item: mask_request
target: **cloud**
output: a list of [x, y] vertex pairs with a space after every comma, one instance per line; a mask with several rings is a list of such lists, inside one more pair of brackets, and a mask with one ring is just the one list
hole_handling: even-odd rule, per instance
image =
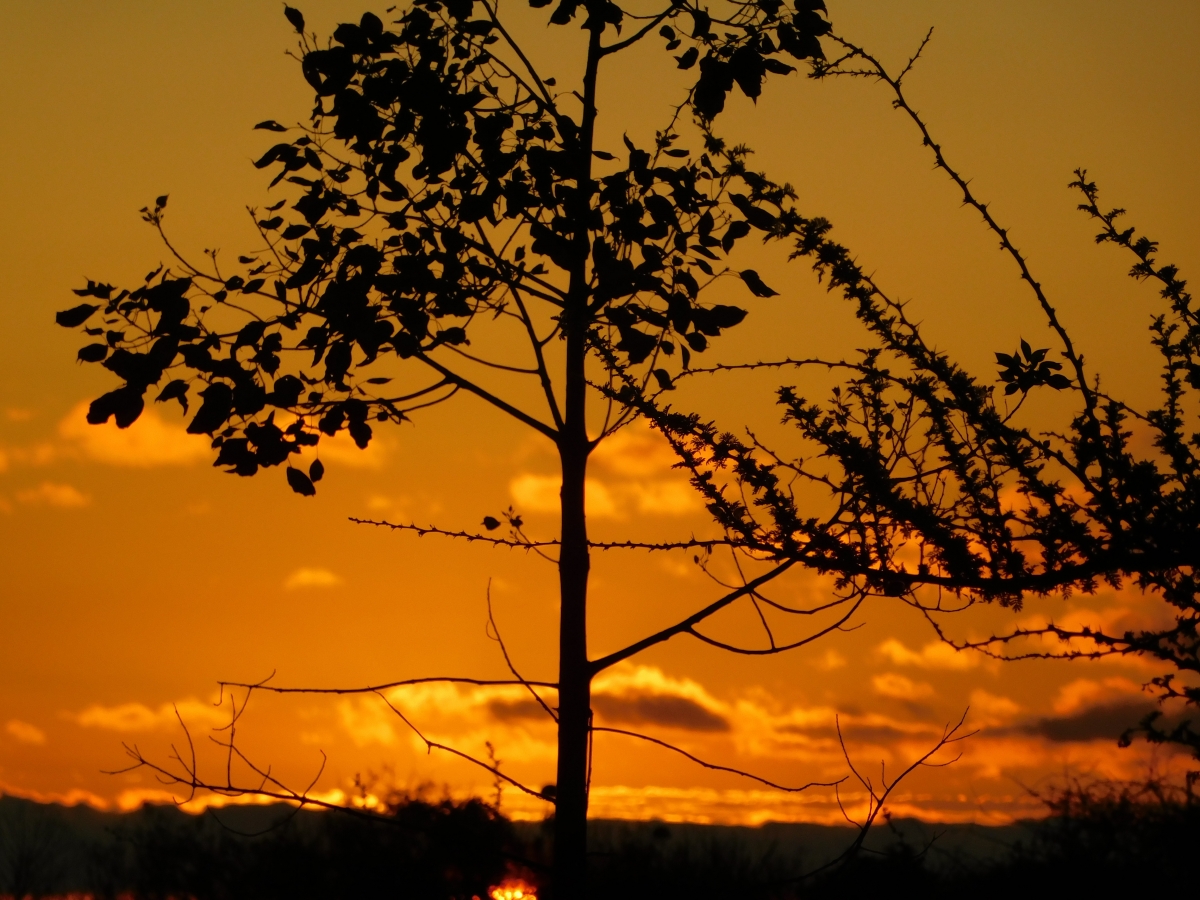
[[[592, 518], [624, 519], [633, 511], [645, 515], [681, 516], [703, 508], [698, 494], [682, 479], [664, 479], [641, 481], [611, 481], [589, 478], [585, 482], [585, 501], [587, 515]], [[518, 510], [545, 513], [557, 513], [559, 509], [561, 481], [558, 476], [522, 473], [510, 481], [510, 494]]]
[[1145, 697], [1137, 684], [1123, 677], [1110, 677], [1101, 680], [1082, 678], [1071, 682], [1060, 688], [1052, 705], [1055, 715], [1028, 721], [1010, 730], [1017, 733], [1040, 737], [1055, 743], [1085, 742], [1102, 740], [1115, 741], [1124, 731], [1134, 726], [1147, 714], [1158, 707]]
[[[626, 519], [639, 515], [662, 516], [685, 516], [704, 509], [702, 498], [692, 487], [685, 473], [674, 468], [679, 459], [662, 436], [641, 422], [625, 427], [604, 439], [590, 455], [590, 476], [585, 484], [587, 513], [592, 518]], [[559, 512], [560, 476], [533, 472], [519, 472], [510, 482], [510, 495], [519, 512], [552, 513]]]
[[64, 455], [61, 447], [49, 442], [44, 442], [22, 447], [7, 447], [0, 450], [4, 465], [0, 468], [0, 472], [12, 464], [43, 466], [54, 462]]
[[203, 435], [188, 435], [182, 423], [168, 423], [150, 406], [129, 428], [121, 429], [111, 420], [101, 425], [89, 425], [86, 420], [88, 405], [85, 401], [76, 406], [60, 423], [58, 430], [61, 437], [78, 446], [89, 459], [109, 465], [132, 467], [148, 467], [186, 465], [211, 458], [210, 438]]
[[[558, 476], [524, 473], [514, 478], [510, 483], [510, 495], [519, 510], [544, 513], [559, 513], [561, 480]], [[585, 486], [585, 503], [587, 516], [594, 518], [613, 518], [618, 516], [617, 504], [605, 484], [595, 479], [587, 479]]]
[[284, 583], [284, 588], [290, 590], [301, 588], [319, 588], [336, 587], [343, 583], [341, 578], [333, 572], [325, 568], [305, 567], [297, 570], [290, 574]]
[[681, 697], [645, 695], [641, 696], [619, 697], [600, 694], [593, 698], [593, 707], [600, 716], [615, 724], [650, 724], [692, 731], [730, 731], [730, 725], [728, 721], [690, 699]]
[[33, 745], [42, 745], [47, 741], [44, 731], [36, 726], [17, 719], [7, 721], [5, 728], [6, 733], [20, 742]]
[[395, 744], [397, 737], [393, 723], [396, 719], [395, 714], [384, 705], [372, 698], [354, 698], [340, 701], [337, 707], [338, 720], [342, 729], [357, 747], [361, 748], [375, 744], [390, 747]]
[[[387, 700], [431, 740], [451, 746], [480, 758], [487, 756], [486, 743], [491, 741], [506, 761], [545, 763], [554, 759], [556, 751], [552, 720], [521, 685], [470, 686], [447, 683], [424, 683], [393, 688], [386, 692]], [[426, 746], [385, 703], [364, 697], [347, 699], [339, 704], [340, 725], [351, 739], [363, 746], [373, 743], [389, 746], [404, 736], [413, 749], [424, 756]], [[554, 703], [554, 693], [544, 692], [550, 702]]]
[[[322, 434], [318, 446], [303, 452], [300, 457], [305, 461], [319, 457], [326, 463], [330, 462], [354, 468], [378, 470], [384, 466], [389, 454], [386, 439], [382, 438], [376, 433], [365, 449], [359, 448], [347, 431], [341, 431], [332, 437]], [[277, 418], [282, 425], [285, 421]]]
[[680, 481], [652, 481], [643, 483], [637, 483], [626, 486], [626, 490], [636, 504], [639, 512], [654, 515], [684, 515], [701, 509], [703, 505], [699, 495], [688, 483]]
[[976, 689], [971, 693], [969, 704], [971, 722], [980, 725], [996, 725], [1005, 723], [1012, 720], [1021, 710], [1020, 705], [1007, 697], [992, 694], [982, 689]]
[[1021, 728], [1024, 733], [1042, 737], [1054, 742], [1081, 742], [1099, 740], [1115, 741], [1128, 729], [1137, 725], [1144, 716], [1156, 709], [1155, 705], [1147, 700], [1135, 700], [1131, 699], [1092, 707], [1064, 716], [1042, 718]]
[[489, 700], [486, 707], [489, 714], [494, 718], [502, 722], [514, 722], [520, 720], [535, 720], [544, 716], [545, 712], [539, 703], [528, 696], [524, 698], [514, 700], [509, 698], [496, 698]]
[[37, 488], [19, 491], [16, 495], [18, 501], [26, 504], [35, 505], [46, 504], [61, 508], [76, 508], [85, 506], [90, 503], [90, 498], [69, 484], [60, 484], [48, 481], [41, 484]]
[[904, 676], [894, 673], [883, 673], [872, 678], [872, 685], [876, 693], [886, 697], [910, 701], [929, 697], [933, 695], [934, 691], [933, 687], [927, 683], [915, 682]]
[[1127, 699], [1133, 695], [1140, 695], [1142, 691], [1139, 685], [1123, 677], [1111, 677], [1101, 680], [1081, 678], [1061, 687], [1053, 704], [1054, 711], [1061, 715], [1071, 714], [1091, 706], [1111, 704], [1115, 698]]
[[831, 671], [843, 667], [847, 665], [847, 659], [834, 649], [827, 649], [820, 659], [815, 662], [816, 666], [825, 671]]
[[165, 703], [154, 709], [142, 703], [134, 702], [112, 706], [94, 704], [75, 714], [67, 714], [67, 717], [82, 727], [119, 732], [144, 732], [177, 726], [180, 718], [190, 727], [200, 724], [212, 726], [226, 725], [230, 714], [219, 706], [193, 698], [189, 698], [173, 703]]
[[626, 427], [608, 437], [598, 445], [591, 455], [592, 462], [610, 473], [624, 477], [643, 478], [650, 476], [659, 476], [680, 461], [678, 457], [664, 438], [657, 432], [645, 425], [635, 424]]
[[897, 639], [892, 638], [884, 642], [877, 648], [877, 652], [887, 658], [894, 664], [904, 666], [913, 666], [925, 669], [967, 670], [976, 667], [980, 661], [978, 654], [955, 650], [952, 646], [940, 641], [935, 641], [925, 645], [919, 652], [911, 650]]
[[707, 732], [726, 732], [730, 730], [727, 707], [715, 699], [695, 680], [671, 678], [654, 667], [629, 665], [614, 667], [597, 678], [593, 686], [593, 706], [602, 717], [615, 724], [650, 724], [685, 730]]

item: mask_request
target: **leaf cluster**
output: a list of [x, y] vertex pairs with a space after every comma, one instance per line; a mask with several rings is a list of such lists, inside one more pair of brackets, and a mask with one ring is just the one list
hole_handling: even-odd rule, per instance
[[[730, 270], [725, 260], [743, 238], [778, 236], [776, 217], [765, 208], [783, 195], [745, 171], [743, 150], [727, 150], [708, 124], [719, 111], [709, 73], [719, 70], [756, 97], [765, 71], [787, 71], [767, 57], [782, 51], [813, 57], [829, 24], [811, 7], [792, 12], [774, 1], [731, 5], [728, 18], [714, 18], [685, 4], [672, 4], [633, 37], [596, 50], [598, 57], [617, 52], [661, 23], [690, 14], [694, 34], [670, 39], [706, 49], [699, 82], [682, 108], [699, 118], [703, 147], [687, 148], [675, 120], [645, 149], [626, 137], [620, 156], [591, 146], [589, 116], [568, 110], [577, 99], [534, 71], [489, 4], [469, 0], [413, 0], [389, 24], [372, 14], [338, 26], [325, 46], [306, 33], [302, 14], [288, 7], [284, 13], [300, 35], [300, 70], [315, 96], [310, 122], [288, 127], [269, 119], [257, 128], [287, 136], [255, 161], [288, 196], [252, 215], [264, 244], [229, 267], [212, 251], [198, 264], [174, 247], [163, 230], [166, 196], [142, 211], [174, 257], [131, 290], [91, 281], [76, 294], [97, 300], [60, 313], [58, 323], [104, 339], [81, 348], [79, 360], [108, 368], [123, 383], [91, 403], [88, 420], [130, 426], [152, 395], [157, 402], [177, 401], [190, 416], [188, 432], [212, 436], [217, 465], [242, 476], [286, 463], [292, 489], [310, 495], [323, 470], [291, 467], [295, 454], [345, 430], [360, 448], [370, 443], [377, 423], [406, 421], [413, 412], [467, 389], [552, 437], [562, 420], [545, 357], [546, 347], [572, 328], [610, 336], [626, 367], [643, 366], [642, 382], [669, 388], [673, 376], [663, 360], [672, 356], [681, 368], [747, 313], [737, 305], [703, 303], [701, 291]], [[514, 408], [464, 371], [473, 363], [537, 378], [546, 390], [549, 420]], [[477, 331], [499, 321], [527, 337], [531, 353], [520, 363], [479, 358], [470, 349]], [[619, 32], [625, 13], [609, 2], [561, 3], [550, 22], [565, 25], [582, 9], [593, 34]], [[752, 269], [736, 273], [755, 297], [776, 295]], [[593, 176], [592, 164], [605, 164], [608, 173]], [[758, 77], [742, 71], [762, 63]]]

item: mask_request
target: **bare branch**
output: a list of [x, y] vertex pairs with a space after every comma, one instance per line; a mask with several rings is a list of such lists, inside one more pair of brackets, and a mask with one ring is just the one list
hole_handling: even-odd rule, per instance
[[377, 693], [394, 688], [423, 684], [436, 683], [464, 684], [474, 686], [502, 686], [522, 684], [557, 689], [557, 683], [551, 682], [505, 679], [481, 679], [462, 677], [438, 677], [433, 676], [400, 680], [381, 684], [360, 687], [344, 688], [281, 687], [259, 683], [219, 682], [222, 687], [236, 687], [282, 694], [322, 694], [343, 695], [369, 693]]
[[595, 674], [650, 647], [668, 640], [678, 634], [687, 633], [695, 634], [693, 626], [715, 614], [741, 597], [746, 596], [762, 585], [767, 583], [785, 572], [795, 564], [795, 560], [785, 560], [767, 572], [710, 604], [701, 610], [676, 624], [660, 631], [591, 663], [591, 671]]
[[787, 786], [776, 783], [746, 771], [708, 762], [699, 758], [677, 746], [651, 736], [627, 730], [600, 726], [593, 726], [591, 730], [598, 733], [611, 733], [635, 738], [658, 745], [681, 755], [707, 769], [735, 774], [756, 781], [774, 789], [786, 792], [801, 792], [814, 787], [832, 787], [846, 780], [846, 776], [834, 782], [812, 782], [799, 786]]
[[493, 638], [499, 645], [507, 666], [512, 673], [528, 691], [536, 701], [550, 717], [553, 721], [558, 722], [558, 715], [533, 688], [531, 684], [519, 673], [511, 659], [494, 618], [490, 592], [491, 580], [489, 579], [487, 590], [487, 600], [488, 622], [490, 629], [489, 637]]
[[496, 777], [510, 784], [529, 795], [553, 804], [553, 800], [517, 781], [497, 768], [458, 749], [430, 740], [381, 692], [376, 692], [390, 709], [426, 744], [428, 750], [438, 749], [459, 757], [490, 772]]

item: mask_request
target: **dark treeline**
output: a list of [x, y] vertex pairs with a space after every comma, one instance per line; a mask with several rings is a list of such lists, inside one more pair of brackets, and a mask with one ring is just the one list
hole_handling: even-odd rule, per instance
[[[490, 887], [516, 875], [534, 884], [547, 869], [551, 830], [545, 824], [509, 822], [480, 801], [456, 802], [409, 798], [395, 804], [386, 820], [268, 807], [235, 807], [194, 817], [171, 807], [149, 806], [130, 814], [103, 813], [84, 807], [62, 807], [0, 797], [0, 897], [46, 897], [71, 893], [136, 900], [269, 898], [485, 898]], [[634, 822], [595, 822], [590, 840], [590, 895], [629, 898], [813, 898], [863, 896], [880, 891], [920, 891], [922, 896], [1010, 897], [1018, 891], [1094, 891], [1105, 897], [1124, 890], [1174, 890], [1195, 884], [1191, 851], [1200, 836], [1200, 802], [1152, 783], [1140, 785], [1075, 785], [1047, 797], [1051, 817], [1003, 827], [932, 825], [911, 820], [892, 820], [876, 829], [857, 858], [811, 875], [850, 842], [850, 828], [780, 824], [749, 828]]]

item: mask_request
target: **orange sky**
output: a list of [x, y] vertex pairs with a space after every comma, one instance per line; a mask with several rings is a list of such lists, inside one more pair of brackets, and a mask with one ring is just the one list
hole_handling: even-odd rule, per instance
[[[276, 0], [0, 4], [0, 67], [7, 121], [0, 171], [8, 213], [0, 222], [0, 529], [0, 791], [131, 804], [158, 788], [146, 775], [102, 775], [122, 764], [122, 740], [164, 759], [179, 736], [173, 702], [201, 737], [223, 718], [210, 707], [219, 678], [343, 687], [436, 673], [503, 678], [503, 659], [484, 631], [488, 579], [500, 628], [528, 678], [554, 678], [555, 571], [539, 558], [351, 525], [351, 514], [468, 527], [513, 502], [538, 536], [553, 536], [556, 486], [551, 448], [472, 400], [428, 411], [413, 425], [384, 431], [369, 451], [321, 447], [330, 471], [316, 499], [292, 495], [276, 471], [245, 481], [211, 469], [205, 441], [186, 437], [175, 409], [156, 406], [129, 432], [85, 426], [80, 405], [108, 387], [106, 371], [72, 364], [78, 337], [52, 324], [85, 277], [127, 282], [156, 267], [163, 252], [135, 211], [160, 193], [171, 194], [168, 226], [183, 247], [251, 248], [245, 205], [267, 203], [266, 178], [249, 164], [269, 142], [252, 123], [303, 117], [312, 96], [285, 51], [293, 42]], [[1190, 2], [872, 2], [829, 2], [838, 31], [900, 63], [932, 24], [935, 37], [909, 88], [948, 153], [1015, 236], [1096, 369], [1131, 401], [1151, 400], [1156, 381], [1144, 332], [1155, 295], [1124, 278], [1127, 260], [1092, 243], [1093, 230], [1064, 186], [1082, 164], [1186, 272], [1196, 269], [1200, 202], [1200, 8]], [[955, 766], [914, 777], [895, 806], [928, 817], [998, 821], [1038, 809], [1022, 788], [1069, 771], [1136, 775], [1148, 753], [1092, 738], [1108, 707], [1144, 703], [1139, 687], [1154, 671], [1135, 662], [998, 664], [945, 652], [920, 620], [894, 603], [875, 601], [857, 629], [780, 658], [742, 659], [678, 639], [602, 676], [595, 689], [600, 719], [652, 731], [700, 755], [788, 784], [839, 778], [846, 770], [831, 725], [840, 712], [856, 762], [900, 767], [969, 706], [978, 733]], [[826, 216], [882, 284], [911, 301], [931, 338], [986, 374], [994, 353], [1038, 334], [1036, 311], [988, 234], [958, 200], [878, 85], [774, 77], [757, 105], [734, 99], [718, 127], [755, 148], [757, 165], [795, 185], [803, 211]], [[298, 784], [329, 756], [319, 791], [350, 790], [354, 773], [387, 772], [397, 783], [489, 791], [487, 777], [421, 748], [377, 699], [256, 699], [241, 728], [246, 747]], [[598, 736], [592, 813], [738, 822], [839, 817], [830, 792], [780, 794], [734, 777], [701, 771], [660, 749]], [[600, 451], [590, 498], [594, 538], [666, 539], [711, 530], [662, 446], [635, 430]], [[553, 776], [553, 733], [507, 689], [466, 691], [441, 686], [388, 695], [431, 735], [479, 753], [488, 739], [513, 775], [540, 786]], [[687, 556], [620, 554], [594, 563], [591, 645], [596, 656], [678, 618], [716, 592]], [[760, 306], [718, 351], [723, 361], [854, 351], [858, 334], [846, 308], [816, 285], [806, 268], [760, 252], [754, 264], [783, 296]], [[609, 73], [599, 100], [603, 139], [648, 138], [682, 85], [655, 42]], [[701, 386], [686, 397], [731, 426], [776, 427], [768, 377]], [[518, 30], [539, 63], [569, 83], [576, 35], [513, 3]], [[1091, 599], [1047, 602], [1024, 613], [1127, 622], [1150, 613], [1137, 597], [1108, 592]], [[309, 26], [324, 34], [367, 4], [304, 2]], [[828, 586], [803, 573], [777, 588], [781, 598], [820, 598]], [[1013, 614], [987, 609], [956, 625], [964, 635], [1014, 623]], [[752, 621], [731, 613], [722, 633], [753, 641]], [[540, 811], [508, 790], [504, 809], [526, 816]]]

